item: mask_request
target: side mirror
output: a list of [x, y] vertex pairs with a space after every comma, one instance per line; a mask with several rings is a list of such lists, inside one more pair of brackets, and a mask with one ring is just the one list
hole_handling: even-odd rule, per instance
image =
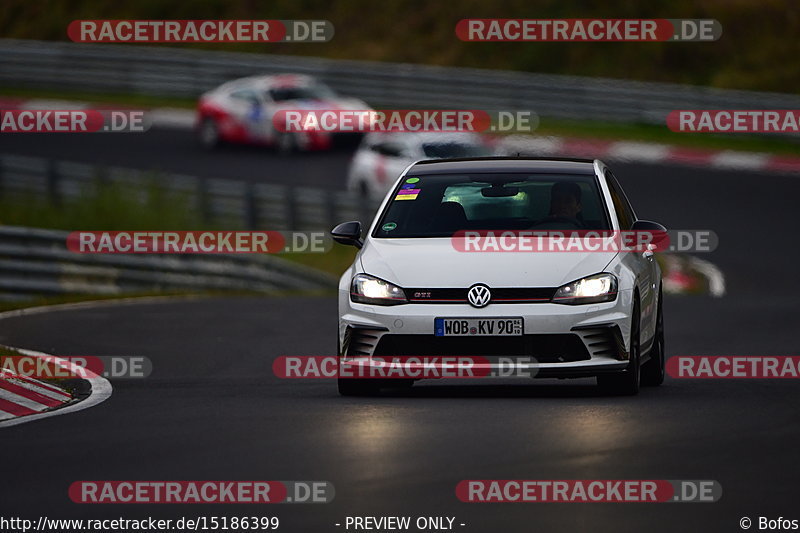
[[632, 225], [631, 229], [634, 231], [646, 231], [667, 232], [667, 229], [662, 225], [656, 222], [645, 220], [636, 220]]
[[646, 251], [642, 254], [646, 257], [652, 257], [654, 251], [665, 251], [669, 245], [669, 236], [666, 228], [662, 225], [656, 222], [644, 220], [637, 220], [631, 225], [631, 230], [635, 232], [645, 232], [649, 234], [649, 242]]
[[331, 231], [331, 235], [334, 241], [341, 244], [354, 246], [360, 249], [363, 245], [361, 238], [361, 223], [358, 221], [350, 221], [338, 225]]

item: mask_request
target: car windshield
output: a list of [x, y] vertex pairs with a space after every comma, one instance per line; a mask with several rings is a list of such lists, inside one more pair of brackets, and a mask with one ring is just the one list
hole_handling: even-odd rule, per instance
[[423, 151], [426, 157], [433, 158], [448, 158], [477, 157], [490, 155], [490, 150], [486, 147], [476, 144], [460, 142], [429, 142], [422, 145]]
[[275, 87], [271, 88], [267, 91], [269, 96], [272, 100], [277, 102], [295, 100], [321, 100], [335, 98], [335, 93], [326, 85], [317, 85], [297, 86]]
[[611, 228], [595, 175], [549, 174], [485, 174], [459, 175], [445, 174], [441, 175], [407, 175], [392, 193], [392, 198], [385, 208], [372, 236], [379, 238], [447, 237], [460, 230], [606, 230]]

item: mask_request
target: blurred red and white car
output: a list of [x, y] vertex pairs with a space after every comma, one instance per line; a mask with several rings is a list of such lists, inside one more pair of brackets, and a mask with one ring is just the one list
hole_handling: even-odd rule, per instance
[[196, 126], [200, 143], [207, 148], [213, 148], [222, 143], [252, 144], [273, 146], [285, 152], [300, 150], [324, 150], [333, 146], [334, 136], [351, 136], [355, 134], [342, 134], [323, 131], [281, 132], [273, 126], [273, 116], [280, 110], [372, 110], [367, 104], [358, 99], [339, 96], [332, 89], [310, 76], [291, 74], [276, 75], [248, 77], [231, 81], [203, 94], [198, 101]]
[[353, 158], [348, 172], [347, 183], [348, 189], [366, 196], [381, 196], [387, 192], [397, 177], [412, 163], [419, 160], [485, 156], [493, 154], [493, 150], [485, 136], [475, 133], [459, 132], [374, 132], [365, 135]]

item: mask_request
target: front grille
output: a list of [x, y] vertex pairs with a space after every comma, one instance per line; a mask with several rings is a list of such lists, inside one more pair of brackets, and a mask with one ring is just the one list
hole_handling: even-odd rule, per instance
[[[468, 288], [406, 288], [405, 293], [408, 301], [412, 303], [462, 304], [468, 302], [467, 298]], [[490, 288], [491, 294], [491, 303], [545, 303], [551, 301], [557, 288]]]
[[431, 335], [411, 335], [385, 334], [380, 337], [373, 355], [380, 356], [508, 356], [534, 357], [538, 362], [566, 362], [588, 360], [590, 357], [583, 342], [577, 334], [532, 334], [510, 337], [438, 337]]

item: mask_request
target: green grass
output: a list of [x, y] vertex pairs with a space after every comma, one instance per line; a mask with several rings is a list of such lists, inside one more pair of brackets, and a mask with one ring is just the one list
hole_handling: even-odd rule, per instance
[[54, 205], [49, 198], [32, 193], [8, 194], [0, 197], [0, 225], [25, 226], [75, 231], [84, 230], [153, 230], [157, 229], [182, 230], [200, 230], [209, 228], [199, 217], [193, 207], [191, 198], [187, 194], [168, 191], [158, 185], [156, 176], [142, 190], [128, 185], [98, 181], [94, 185], [86, 187], [84, 193], [78, 198], [65, 201], [60, 205]]
[[[655, 0], [648, 2], [605, 2], [581, 0], [541, 0], [535, 3], [525, 0], [461, 0], [457, 3], [416, 0], [353, 0], [333, 2], [326, 0], [273, 0], [266, 2], [239, 0], [100, 2], [93, 0], [6, 0], [0, 4], [0, 33], [7, 38], [68, 41], [66, 27], [75, 19], [327, 19], [335, 26], [335, 35], [331, 43], [218, 43], [181, 45], [194, 50], [224, 50], [500, 69], [653, 81], [666, 81], [716, 87], [796, 93], [800, 74], [799, 49], [800, 19], [796, 4], [785, 0]], [[464, 18], [602, 18], [625, 19], [656, 18], [717, 19], [724, 29], [720, 40], [713, 42], [506, 42], [484, 43], [460, 41], [455, 34], [455, 23]]]
[[358, 250], [352, 246], [347, 246], [338, 244], [334, 244], [332, 249], [325, 253], [300, 253], [280, 254], [278, 257], [326, 272], [337, 277], [341, 276], [344, 272], [352, 263]]

